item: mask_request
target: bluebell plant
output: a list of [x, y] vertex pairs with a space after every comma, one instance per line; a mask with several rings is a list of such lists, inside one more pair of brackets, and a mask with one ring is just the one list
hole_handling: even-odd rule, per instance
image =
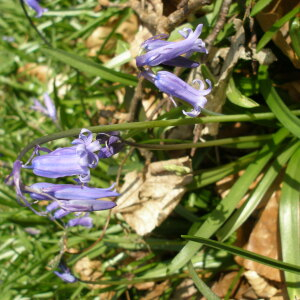
[[[93, 140], [93, 135], [91, 131], [87, 129], [82, 129], [77, 139], [73, 140], [73, 146], [69, 147], [59, 148], [53, 151], [47, 148], [37, 146], [28, 162], [24, 164], [19, 160], [14, 161], [13, 170], [6, 180], [6, 184], [15, 186], [18, 204], [30, 208], [33, 212], [41, 216], [46, 216], [53, 220], [59, 219], [66, 228], [78, 226], [89, 228], [93, 227], [93, 221], [89, 214], [91, 212], [111, 209], [116, 206], [115, 202], [107, 200], [102, 200], [102, 198], [110, 198], [120, 196], [114, 189], [114, 185], [108, 188], [95, 188], [86, 186], [90, 179], [90, 168], [95, 168], [100, 158], [107, 158], [120, 151], [123, 146], [121, 139], [118, 132], [98, 134], [97, 139]], [[21, 168], [32, 169], [34, 174], [48, 178], [55, 178], [78, 175], [77, 184], [55, 184], [47, 182], [40, 182], [27, 186], [21, 181]], [[60, 271], [53, 272], [66, 282], [71, 283], [79, 280], [72, 275], [69, 269], [63, 265], [59, 265]], [[41, 201], [49, 202], [44, 210], [44, 206], [40, 205]], [[73, 216], [66, 221], [63, 218], [69, 215]], [[40, 156], [40, 152], [45, 152], [46, 154]], [[26, 199], [28, 194], [31, 198], [31, 200]]]
[[[110, 209], [117, 205], [112, 201], [97, 200], [102, 198], [116, 197], [120, 195], [113, 189], [114, 185], [108, 188], [96, 188], [88, 187], [87, 184], [90, 178], [89, 167], [95, 168], [99, 160], [98, 154], [94, 153], [108, 146], [101, 146], [98, 140], [93, 141], [93, 135], [88, 129], [82, 129], [78, 138], [71, 143], [75, 146], [69, 147], [59, 148], [53, 151], [46, 148], [38, 148], [38, 151], [34, 151], [34, 155], [38, 154], [41, 149], [49, 153], [31, 158], [31, 165], [24, 164], [19, 160], [15, 161], [11, 175], [6, 180], [7, 184], [15, 186], [18, 201], [21, 205], [31, 208], [36, 214], [50, 216], [51, 218], [60, 219], [71, 213], [76, 213], [76, 217], [83, 213], [85, 214], [68, 222], [67, 227], [82, 225], [80, 226], [91, 227], [92, 222], [90, 217], [86, 213], [102, 210]], [[54, 184], [46, 182], [36, 183], [30, 186], [25, 186], [22, 182], [20, 173], [22, 168], [32, 169], [34, 174], [44, 177], [50, 178], [54, 178], [77, 175], [79, 176], [78, 184]], [[50, 201], [45, 211], [40, 211], [32, 206], [42, 200]], [[35, 202], [30, 201], [26, 198], [27, 193]], [[108, 141], [111, 138], [107, 137]]]
[[199, 66], [200, 64], [187, 58], [195, 52], [207, 53], [204, 42], [198, 37], [201, 33], [203, 25], [199, 24], [194, 31], [188, 27], [178, 31], [184, 39], [177, 42], [165, 41], [168, 35], [162, 34], [153, 37], [145, 41], [141, 46], [141, 47], [146, 53], [135, 58], [137, 66], [142, 72], [139, 74], [151, 82], [162, 92], [167, 94], [175, 106], [177, 105], [173, 97], [178, 98], [193, 106], [193, 110], [189, 112], [183, 111], [184, 114], [191, 117], [197, 117], [207, 102], [206, 96], [210, 93], [212, 88], [211, 83], [207, 78], [206, 82], [210, 86], [206, 89], [204, 89], [204, 83], [200, 80], [194, 80], [193, 83], [198, 83], [200, 87], [198, 90], [188, 84], [172, 73], [167, 71], [160, 71], [155, 74], [150, 67], [156, 66], [162, 64], [172, 66], [192, 68]]

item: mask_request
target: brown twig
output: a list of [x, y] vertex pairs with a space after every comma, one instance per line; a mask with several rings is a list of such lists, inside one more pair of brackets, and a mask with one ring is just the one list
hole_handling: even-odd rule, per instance
[[168, 100], [167, 98], [164, 98], [160, 101], [159, 102], [155, 108], [152, 112], [150, 116], [147, 118], [150, 122], [154, 117], [157, 112], [158, 113], [161, 108], [166, 104]]
[[202, 6], [211, 4], [212, 0], [189, 0], [188, 2], [184, 1], [181, 2], [176, 11], [169, 15], [167, 19], [167, 23], [165, 24], [164, 25], [167, 31], [170, 32], [178, 25], [184, 21], [187, 17], [190, 14], [196, 11], [197, 10]]
[[101, 234], [97, 240], [92, 244], [88, 247], [84, 249], [81, 253], [86, 252], [91, 249], [99, 243], [103, 238], [105, 234], [107, 229], [110, 222], [112, 212], [113, 211], [109, 210], [109, 214], [108, 214], [106, 222], [104, 226]]
[[205, 40], [207, 50], [209, 51], [211, 49], [213, 42], [216, 38], [218, 34], [222, 29], [224, 27], [229, 8], [232, 2], [232, 0], [224, 0], [218, 17], [218, 21], [217, 21], [213, 30]]
[[143, 8], [139, 0], [130, 0], [130, 5], [132, 9], [136, 11], [142, 23], [149, 29], [151, 33], [155, 34], [160, 33], [170, 33], [174, 28], [185, 20], [188, 16], [190, 14], [194, 12], [200, 8], [205, 5], [211, 4], [212, 0], [185, 0], [181, 1], [177, 7], [177, 10], [172, 13], [167, 17], [163, 15], [163, 9], [161, 0], [155, 0], [147, 1]]
[[127, 160], [132, 154], [134, 150], [134, 148], [131, 148], [122, 161], [119, 166], [116, 178], [116, 186], [117, 190], [119, 187], [119, 183], [122, 172], [122, 170]]
[[142, 94], [142, 89], [143, 77], [140, 77], [138, 83], [138, 84], [135, 90], [134, 96], [133, 96], [129, 110], [128, 122], [133, 122], [135, 118], [136, 112], [138, 105], [139, 100], [142, 98], [143, 92]]

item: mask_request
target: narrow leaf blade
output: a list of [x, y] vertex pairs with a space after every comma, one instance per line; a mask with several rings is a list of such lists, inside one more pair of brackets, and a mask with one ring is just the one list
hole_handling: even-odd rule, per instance
[[72, 53], [69, 53], [63, 50], [58, 49], [42, 48], [43, 52], [48, 55], [55, 59], [67, 64], [79, 70], [91, 75], [100, 77], [103, 79], [113, 82], [117, 82], [122, 83], [126, 85], [133, 86], [137, 85], [137, 78], [131, 75], [115, 71], [107, 68], [90, 60], [77, 55]]

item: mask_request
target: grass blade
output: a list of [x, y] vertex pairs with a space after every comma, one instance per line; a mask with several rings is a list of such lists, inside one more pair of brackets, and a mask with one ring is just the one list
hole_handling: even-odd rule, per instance
[[90, 60], [74, 54], [58, 49], [42, 48], [43, 52], [51, 57], [56, 60], [58, 60], [71, 66], [81, 71], [94, 76], [98, 76], [106, 80], [113, 82], [118, 82], [126, 85], [133, 86], [137, 85], [137, 78], [131, 75], [115, 71], [107, 68]]
[[199, 278], [195, 270], [194, 269], [193, 264], [190, 262], [189, 261], [188, 268], [189, 272], [195, 284], [199, 291], [206, 299], [215, 300], [220, 300], [220, 298], [215, 295], [211, 290], [205, 283], [201, 278]]
[[272, 81], [269, 79], [262, 80], [260, 85], [262, 94], [270, 108], [280, 122], [285, 127], [294, 135], [300, 139], [300, 120], [296, 116], [292, 114], [290, 110], [281, 99], [275, 89], [272, 85]]
[[296, 7], [274, 23], [270, 29], [263, 35], [258, 44], [256, 50], [258, 52], [271, 40], [273, 36], [283, 25], [300, 12], [300, 7]]
[[274, 162], [267, 171], [263, 178], [255, 189], [252, 193], [248, 200], [237, 210], [223, 227], [219, 230], [217, 235], [220, 240], [225, 240], [245, 222], [260, 202], [265, 194], [279, 174], [281, 168], [283, 168], [287, 161], [300, 146], [300, 142], [295, 142], [277, 156]]
[[182, 238], [184, 238], [194, 242], [203, 244], [210, 247], [221, 250], [224, 250], [234, 255], [237, 255], [247, 259], [255, 261], [259, 263], [279, 269], [284, 271], [289, 272], [300, 275], [300, 266], [283, 262], [261, 255], [255, 253], [238, 247], [229, 245], [219, 242], [205, 238], [187, 235], [183, 235]]
[[[208, 238], [213, 235], [224, 223], [230, 216], [238, 203], [248, 190], [248, 188], [271, 158], [282, 141], [288, 135], [288, 131], [284, 127], [274, 135], [273, 140], [265, 145], [259, 152], [255, 161], [250, 164], [243, 175], [239, 178], [231, 189], [228, 195], [221, 201], [203, 224], [198, 229], [194, 235], [204, 237]], [[190, 240], [175, 257], [172, 261], [169, 267], [169, 272], [173, 273], [185, 265], [197, 252], [201, 248], [201, 244], [195, 243]]]
[[268, 5], [273, 1], [271, 0], [259, 0], [254, 6], [251, 11], [251, 12], [250, 16], [252, 17], [254, 16], [261, 11]]
[[[279, 208], [279, 213], [280, 231], [282, 255], [283, 261], [295, 264], [300, 264], [300, 251], [299, 253], [300, 245], [300, 200], [299, 196], [300, 184], [299, 168], [300, 162], [300, 149], [299, 147], [292, 157], [288, 165], [284, 179]], [[296, 275], [291, 273], [285, 272], [285, 279], [290, 299], [296, 299], [300, 298], [300, 274]]]

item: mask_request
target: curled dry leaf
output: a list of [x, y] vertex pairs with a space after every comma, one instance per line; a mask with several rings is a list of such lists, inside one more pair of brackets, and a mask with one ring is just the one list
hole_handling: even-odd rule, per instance
[[[225, 297], [227, 293], [234, 281], [238, 273], [237, 271], [233, 271], [233, 272], [228, 273], [220, 278], [219, 280], [212, 285], [212, 291], [218, 296], [222, 298]], [[233, 286], [231, 295], [234, 294], [235, 290], [237, 289], [239, 285], [239, 281], [237, 281]]]
[[[256, 18], [261, 27], [264, 31], [268, 31], [276, 21], [280, 19], [297, 5], [299, 5], [299, 1], [297, 0], [284, 1], [273, 1], [262, 11], [256, 15]], [[296, 68], [300, 68], [300, 60], [295, 53], [291, 45], [291, 40], [289, 35], [287, 34], [288, 30], [288, 23], [287, 23], [282, 27], [273, 35], [272, 39], [276, 46], [281, 49], [281, 50], [291, 61]]]
[[[247, 250], [275, 259], [278, 259], [278, 204], [279, 192], [275, 191], [264, 209], [259, 219], [251, 233], [248, 242], [244, 248]], [[240, 257], [236, 257], [236, 261], [247, 269], [254, 271], [268, 279], [281, 282], [280, 271], [271, 267], [249, 260]]]
[[260, 276], [254, 271], [246, 271], [244, 274], [250, 284], [254, 290], [258, 297], [269, 298], [273, 296], [277, 293], [278, 290], [267, 282], [265, 279]]
[[192, 176], [190, 173], [192, 170], [190, 157], [182, 157], [182, 158], [156, 162], [150, 164], [145, 177], [135, 171], [128, 173], [125, 177], [125, 182], [121, 191], [122, 195], [117, 199], [117, 206], [113, 211], [121, 213], [126, 222], [140, 235], [146, 235], [162, 223], [173, 210], [179, 202], [186, 190], [185, 185], [189, 184], [192, 180]]
[[[251, 47], [246, 48], [242, 45], [240, 54], [240, 58], [244, 60], [254, 60], [258, 61], [260, 65], [269, 65], [273, 63], [275, 61], [277, 61], [277, 59], [273, 52], [269, 48], [263, 49], [259, 52], [257, 53], [255, 48]], [[212, 61], [212, 65], [213, 65], [215, 69], [217, 69], [219, 65], [221, 60], [225, 60], [226, 57], [230, 49], [229, 47], [224, 47], [226, 48], [221, 48], [217, 50]]]
[[[87, 257], [84, 257], [77, 262], [74, 267], [74, 271], [79, 275], [78, 277], [82, 280], [91, 281], [95, 281], [99, 280], [102, 276], [103, 275], [100, 271], [101, 266], [101, 262], [96, 260], [91, 260]], [[93, 284], [88, 286], [93, 289], [103, 288], [104, 286], [105, 285], [101, 285]]]

